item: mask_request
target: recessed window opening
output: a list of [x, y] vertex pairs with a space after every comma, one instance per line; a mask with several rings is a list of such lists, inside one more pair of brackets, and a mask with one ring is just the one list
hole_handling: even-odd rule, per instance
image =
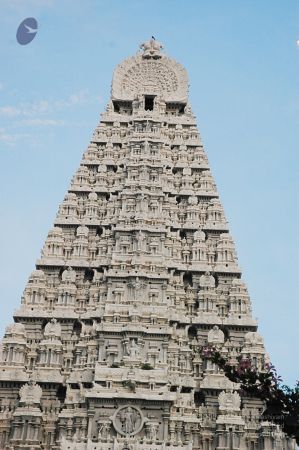
[[115, 102], [113, 102], [114, 109], [114, 113], [115, 112], [119, 113], [120, 109], [119, 104]]
[[84, 281], [92, 281], [94, 276], [94, 271], [91, 269], [86, 269], [84, 275]]
[[185, 106], [183, 103], [181, 106], [180, 104], [179, 110], [179, 114], [184, 114], [185, 110]]
[[186, 231], [184, 230], [180, 230], [179, 234], [181, 239], [186, 239], [187, 237]]
[[193, 286], [192, 274], [190, 272], [186, 272], [183, 276], [183, 280], [184, 286]]
[[103, 228], [99, 226], [99, 227], [96, 228], [96, 234], [97, 236], [101, 236], [103, 233]]
[[145, 110], [148, 111], [148, 110], [152, 111], [154, 108], [154, 96], [145, 96]]

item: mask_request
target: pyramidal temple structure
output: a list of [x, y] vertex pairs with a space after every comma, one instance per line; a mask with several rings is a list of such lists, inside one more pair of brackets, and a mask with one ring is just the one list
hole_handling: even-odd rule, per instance
[[246, 397], [240, 390], [240, 385], [229, 380], [217, 366], [203, 356], [202, 347], [213, 346], [234, 364], [239, 355], [250, 358], [259, 370], [263, 369], [266, 356], [262, 337], [258, 334], [246, 286], [242, 280], [234, 245], [188, 99], [188, 80], [185, 68], [164, 54], [160, 43], [152, 39], [142, 45], [140, 51], [117, 66], [114, 72], [110, 100], [62, 203], [24, 292], [20, 308], [15, 312], [13, 324], [7, 327], [1, 345], [0, 368], [0, 448], [7, 450], [226, 450], [281, 450], [294, 448], [276, 424], [260, 419], [264, 405], [259, 399]]

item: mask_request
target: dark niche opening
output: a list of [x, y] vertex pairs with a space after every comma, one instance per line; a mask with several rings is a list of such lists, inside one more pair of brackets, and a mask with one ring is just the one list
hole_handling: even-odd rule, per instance
[[113, 101], [114, 111], [115, 112], [119, 113], [120, 109], [119, 104], [117, 102]]
[[191, 393], [192, 388], [190, 387], [183, 386], [181, 390], [181, 393]]
[[190, 326], [188, 330], [188, 337], [193, 339], [194, 338], [198, 337], [197, 336], [197, 328], [193, 325], [194, 326]]
[[41, 326], [41, 329], [43, 333], [45, 327], [49, 320], [45, 319], [43, 319]]
[[101, 236], [103, 233], [103, 228], [100, 226], [99, 225], [96, 229], [96, 234], [97, 236]]
[[187, 234], [185, 230], [180, 230], [179, 234], [181, 239], [186, 239], [187, 238]]
[[84, 281], [90, 281], [90, 283], [93, 279], [94, 275], [94, 271], [91, 269], [85, 269], [84, 277]]
[[187, 272], [183, 275], [183, 282], [185, 287], [187, 286], [191, 286], [193, 285], [192, 274], [193, 273]]
[[128, 101], [115, 101], [114, 99], [113, 104], [113, 108], [115, 113], [126, 115], [131, 115], [132, 113], [132, 102]]
[[147, 111], [152, 111], [154, 108], [154, 96], [145, 96], [144, 109]]
[[185, 104], [181, 104], [179, 107], [179, 114], [184, 114], [185, 110], [185, 106], [187, 106]]
[[56, 393], [57, 398], [60, 402], [64, 403], [66, 396], [66, 386], [60, 385], [59, 386], [57, 390], [57, 395]]
[[82, 324], [77, 320], [75, 320], [73, 326], [73, 333], [77, 335], [80, 335], [82, 328]]
[[204, 404], [205, 400], [205, 399], [204, 395], [202, 391], [197, 391], [194, 393], [194, 397], [195, 405], [198, 406]]

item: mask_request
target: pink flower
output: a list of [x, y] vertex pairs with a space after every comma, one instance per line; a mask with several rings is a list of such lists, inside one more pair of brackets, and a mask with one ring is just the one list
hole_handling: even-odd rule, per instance
[[203, 357], [207, 357], [208, 358], [212, 356], [215, 350], [214, 347], [206, 346], [207, 347], [203, 347], [201, 353]]

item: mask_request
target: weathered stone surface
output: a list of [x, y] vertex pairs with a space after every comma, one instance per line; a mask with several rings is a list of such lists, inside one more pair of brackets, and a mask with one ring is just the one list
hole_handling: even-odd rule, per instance
[[292, 448], [292, 444], [274, 424], [259, 421], [264, 404], [256, 399], [243, 399], [239, 392], [239, 385], [228, 380], [216, 366], [201, 356], [201, 348], [206, 345], [215, 346], [233, 362], [239, 354], [251, 357], [258, 368], [262, 370], [266, 356], [263, 341], [256, 331], [257, 325], [252, 317], [250, 299], [239, 268], [234, 245], [189, 102], [187, 73], [182, 66], [163, 54], [161, 43], [151, 40], [141, 45], [142, 50], [116, 67], [112, 83], [111, 98], [57, 214], [54, 226], [49, 233], [34, 271], [29, 278], [19, 310], [15, 314], [15, 323], [7, 328], [1, 345], [0, 376], [0, 449], [131, 450], [251, 449]]

